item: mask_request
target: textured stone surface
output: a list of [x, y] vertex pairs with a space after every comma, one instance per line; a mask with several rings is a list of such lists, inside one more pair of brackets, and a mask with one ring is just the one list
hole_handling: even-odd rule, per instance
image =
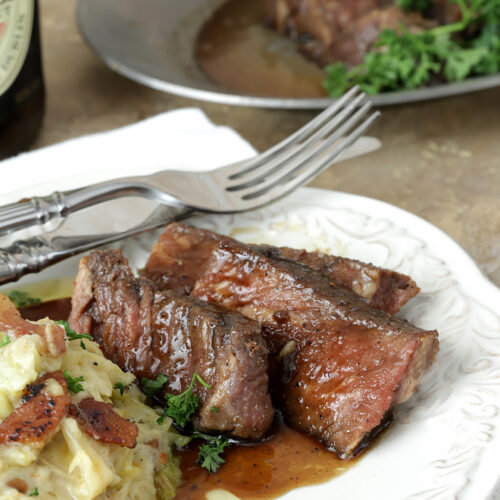
[[[442, 229], [461, 244], [495, 284], [500, 285], [500, 88], [465, 96], [383, 109], [383, 117], [370, 133], [383, 140], [383, 148], [375, 154], [333, 166], [312, 182], [313, 186], [359, 194], [386, 201], [421, 216]], [[34, 147], [40, 147], [84, 134], [105, 130], [127, 124], [169, 109], [188, 106], [200, 106], [215, 123], [233, 127], [259, 150], [265, 149], [290, 133], [314, 116], [314, 112], [261, 110], [198, 102], [161, 93], [141, 86], [111, 72], [84, 44], [76, 28], [73, 0], [43, 0], [41, 7], [42, 37], [47, 94], [47, 109], [44, 126]]]

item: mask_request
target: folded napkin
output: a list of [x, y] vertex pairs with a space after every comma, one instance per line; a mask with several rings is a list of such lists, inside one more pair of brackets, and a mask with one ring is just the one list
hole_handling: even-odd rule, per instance
[[55, 190], [64, 190], [123, 176], [147, 174], [166, 169], [206, 170], [250, 157], [255, 154], [255, 150], [233, 130], [227, 127], [213, 125], [200, 109], [186, 108], [163, 113], [140, 122], [111, 131], [85, 136], [14, 157], [0, 162], [2, 181], [0, 185], [0, 204], [15, 202], [25, 196], [46, 195]]

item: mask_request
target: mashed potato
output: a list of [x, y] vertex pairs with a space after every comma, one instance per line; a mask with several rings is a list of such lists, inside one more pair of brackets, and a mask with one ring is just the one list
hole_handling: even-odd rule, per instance
[[[84, 377], [80, 383], [83, 390], [77, 393], [68, 392], [73, 404], [77, 405], [83, 399], [91, 397], [100, 402], [111, 403], [120, 416], [135, 423], [138, 428], [137, 444], [133, 449], [96, 440], [84, 431], [78, 421], [69, 414], [62, 419], [56, 433], [41, 449], [27, 444], [5, 443], [0, 445], [0, 500], [27, 499], [30, 494], [41, 499], [75, 499], [79, 500], [102, 499], [172, 499], [181, 477], [178, 462], [172, 452], [174, 445], [184, 446], [187, 439], [173, 431], [170, 418], [161, 424], [157, 423], [158, 415], [156, 411], [145, 405], [145, 397], [134, 384], [134, 376], [121, 370], [117, 365], [106, 359], [96, 343], [89, 340], [65, 340], [66, 351], [55, 355], [48, 350], [46, 340], [36, 334], [19, 335], [15, 336], [9, 334], [10, 342], [0, 347], [0, 420], [6, 419], [21, 403], [27, 386], [45, 374], [58, 370], [67, 370], [72, 378]], [[50, 393], [55, 395], [63, 389], [51, 378], [47, 383]], [[49, 326], [48, 319], [38, 323]], [[121, 384], [127, 388], [120, 394]], [[0, 331], [0, 341], [5, 332]]]

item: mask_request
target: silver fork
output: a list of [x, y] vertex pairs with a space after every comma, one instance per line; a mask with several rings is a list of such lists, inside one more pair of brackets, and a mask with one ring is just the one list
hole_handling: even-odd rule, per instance
[[29, 226], [46, 223], [54, 219], [63, 219], [72, 213], [93, 205], [124, 196], [142, 196], [168, 205], [183, 205], [193, 210], [223, 213], [238, 212], [257, 208], [284, 196], [313, 178], [329, 166], [367, 130], [380, 114], [378, 110], [365, 118], [372, 106], [363, 93], [359, 93], [359, 88], [354, 87], [331, 106], [289, 137], [263, 153], [249, 159], [206, 172], [162, 171], [151, 175], [121, 178], [66, 192], [58, 192], [42, 197], [33, 197], [28, 201], [0, 207], [0, 234], [6, 234]]

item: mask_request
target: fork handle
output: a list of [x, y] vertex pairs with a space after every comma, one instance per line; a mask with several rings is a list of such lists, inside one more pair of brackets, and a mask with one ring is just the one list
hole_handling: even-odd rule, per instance
[[16, 281], [26, 274], [36, 272], [47, 266], [54, 254], [54, 249], [45, 241], [42, 238], [34, 237], [27, 240], [21, 241], [17, 241], [10, 246], [0, 250], [0, 284], [6, 283], [12, 281]]
[[28, 201], [6, 205], [0, 208], [0, 235], [19, 230], [34, 225], [41, 225], [55, 219], [63, 219], [74, 212], [90, 206], [124, 196], [143, 196], [149, 198], [155, 198], [156, 189], [146, 182], [146, 177], [130, 177], [100, 183], [70, 191], [61, 192], [57, 191], [47, 196], [30, 198]]
[[24, 275], [37, 272], [49, 266], [67, 258], [89, 250], [99, 246], [109, 244], [165, 225], [170, 222], [190, 215], [194, 211], [184, 206], [170, 206], [164, 205], [142, 223], [126, 231], [111, 233], [92, 235], [64, 236], [60, 235], [58, 230], [24, 240], [18, 240], [8, 247], [0, 248], [0, 285], [18, 280]]

